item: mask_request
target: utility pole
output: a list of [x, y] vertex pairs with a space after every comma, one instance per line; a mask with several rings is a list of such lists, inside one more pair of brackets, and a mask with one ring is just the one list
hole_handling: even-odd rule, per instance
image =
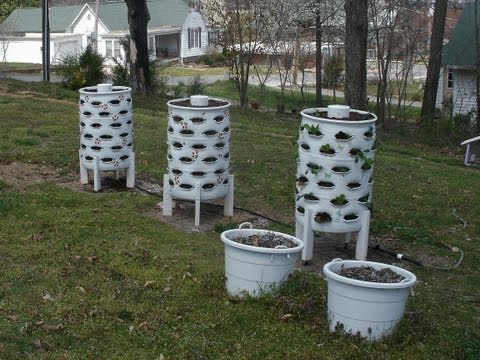
[[42, 61], [43, 81], [48, 82], [50, 81], [50, 36], [49, 19], [49, 15], [48, 0], [42, 0]]
[[96, 0], [95, 13], [95, 21], [94, 34], [93, 45], [93, 49], [95, 53], [98, 51], [98, 32], [99, 14], [99, 4], [100, 0]]

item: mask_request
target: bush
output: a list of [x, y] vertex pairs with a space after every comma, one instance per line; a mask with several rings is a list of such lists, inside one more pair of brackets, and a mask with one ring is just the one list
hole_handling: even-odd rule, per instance
[[82, 53], [77, 53], [73, 55], [70, 54], [63, 57], [60, 61], [60, 65], [55, 69], [55, 73], [61, 77], [64, 85], [71, 89], [76, 90], [86, 86], [93, 86], [103, 82], [106, 77], [103, 68], [104, 57], [94, 52], [90, 44]]
[[115, 64], [112, 69], [112, 73], [111, 78], [113, 84], [115, 85], [124, 86], [128, 86], [130, 83], [130, 74], [129, 67], [127, 63], [123, 64], [118, 61], [117, 59], [113, 58], [112, 58]]

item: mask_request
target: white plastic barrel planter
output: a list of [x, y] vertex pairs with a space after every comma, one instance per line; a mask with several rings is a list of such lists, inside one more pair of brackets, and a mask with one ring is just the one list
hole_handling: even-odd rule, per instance
[[[396, 325], [403, 315], [407, 298], [416, 281], [416, 276], [411, 272], [395, 266], [374, 262], [336, 259], [324, 265], [323, 271], [328, 281], [328, 317], [330, 332], [340, 330], [353, 335], [359, 335], [373, 341], [381, 338], [391, 333]], [[398, 274], [402, 275], [405, 279], [398, 283], [383, 283], [363, 281], [345, 277], [338, 274], [343, 267], [349, 268], [361, 266], [369, 266], [377, 270], [388, 268]]]
[[296, 236], [302, 239], [305, 243], [303, 259], [308, 261], [312, 256], [311, 238], [314, 231], [334, 233], [349, 233], [359, 231], [362, 225], [361, 216], [368, 207], [372, 194], [375, 129], [376, 116], [367, 112], [352, 109], [343, 105], [331, 105], [327, 108], [312, 108], [303, 110], [301, 124], [299, 129], [296, 189]]
[[[228, 294], [236, 296], [241, 296], [246, 293], [252, 296], [258, 296], [262, 294], [270, 292], [281, 285], [295, 269], [296, 261], [303, 248], [303, 242], [299, 239], [286, 234], [265, 230], [253, 229], [249, 223], [244, 223], [237, 229], [224, 231], [221, 235], [221, 239], [225, 247], [225, 266], [226, 286]], [[273, 233], [289, 239], [298, 245], [291, 248], [282, 247], [272, 248], [267, 248], [248, 245], [243, 244], [233, 241], [236, 237], [256, 235], [261, 236], [269, 233]]]
[[190, 200], [195, 200], [197, 206], [195, 224], [199, 226], [199, 205], [201, 201], [221, 198], [225, 198], [225, 215], [233, 215], [233, 177], [230, 173], [230, 125], [229, 110], [230, 104], [227, 100], [209, 98], [208, 96], [197, 95], [190, 98], [172, 100], [168, 102], [168, 126], [167, 130], [168, 158], [168, 173], [164, 177], [164, 215], [171, 216], [171, 198]]
[[100, 171], [116, 171], [118, 176], [118, 170], [126, 169], [127, 187], [135, 187], [135, 155], [133, 151], [133, 123], [131, 89], [123, 86], [113, 86], [109, 84], [98, 84], [97, 86], [87, 87], [80, 89], [79, 113], [80, 121], [80, 148], [79, 152], [80, 164], [81, 183], [88, 184], [88, 170], [92, 170], [94, 178], [94, 190], [98, 191], [101, 187]]

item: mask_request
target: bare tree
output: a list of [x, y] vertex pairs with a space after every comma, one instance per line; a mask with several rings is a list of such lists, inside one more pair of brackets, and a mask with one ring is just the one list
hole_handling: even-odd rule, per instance
[[345, 42], [345, 100], [346, 104], [356, 109], [367, 110], [366, 77], [366, 60], [367, 48], [368, 26], [367, 16], [368, 8], [367, 0], [345, 0], [346, 27]]
[[248, 88], [250, 72], [254, 62], [256, 54], [261, 51], [260, 36], [263, 32], [265, 16], [265, 2], [256, 0], [232, 0], [228, 1], [218, 0], [208, 0], [202, 1], [186, 0], [188, 4], [206, 17], [210, 28], [215, 28], [222, 29], [223, 33], [220, 37], [218, 45], [222, 47], [226, 61], [226, 65], [229, 69], [231, 74], [231, 78], [235, 81], [239, 95], [241, 108], [246, 108], [248, 105]]
[[443, 46], [443, 41], [446, 15], [447, 11], [447, 0], [435, 0], [433, 20], [430, 45], [429, 58], [424, 94], [421, 111], [421, 125], [430, 125], [435, 113], [436, 98], [438, 87], [438, 83], [441, 65], [441, 58]]
[[130, 34], [128, 50], [128, 54], [130, 62], [131, 85], [133, 89], [139, 91], [144, 94], [149, 94], [151, 89], [151, 76], [149, 66], [149, 60], [147, 34], [147, 26], [150, 19], [146, 0], [125, 0], [128, 8], [128, 21], [130, 30]]

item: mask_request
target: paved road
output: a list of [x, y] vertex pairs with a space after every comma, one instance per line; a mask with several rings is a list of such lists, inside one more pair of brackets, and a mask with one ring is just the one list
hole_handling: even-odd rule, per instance
[[[44, 80], [41, 73], [13, 73], [8, 73], [6, 77], [28, 82], [39, 82]], [[168, 85], [178, 85], [179, 83], [190, 84], [194, 81], [195, 77], [191, 76], [180, 76], [176, 77], [168, 77], [167, 82]], [[315, 93], [315, 73], [306, 73], [305, 79], [304, 81], [306, 86], [303, 90], [308, 93]], [[200, 77], [202, 83], [209, 84], [228, 79], [228, 74], [226, 73], [223, 75], [206, 75]], [[280, 88], [280, 80], [278, 75], [271, 75], [264, 84], [269, 87]], [[250, 84], [254, 85], [258, 85], [260, 80], [255, 76], [251, 76], [250, 80]], [[323, 95], [333, 96], [333, 90], [329, 89], [322, 89]], [[407, 102], [407, 106], [421, 107], [421, 102]], [[62, 80], [53, 74], [51, 74], [51, 82], [59, 82]], [[376, 96], [369, 96], [369, 102], [373, 104], [376, 100]], [[336, 96], [343, 98], [344, 96], [343, 91], [336, 91]], [[285, 87], [288, 89], [299, 88], [293, 85], [289, 84]]]

